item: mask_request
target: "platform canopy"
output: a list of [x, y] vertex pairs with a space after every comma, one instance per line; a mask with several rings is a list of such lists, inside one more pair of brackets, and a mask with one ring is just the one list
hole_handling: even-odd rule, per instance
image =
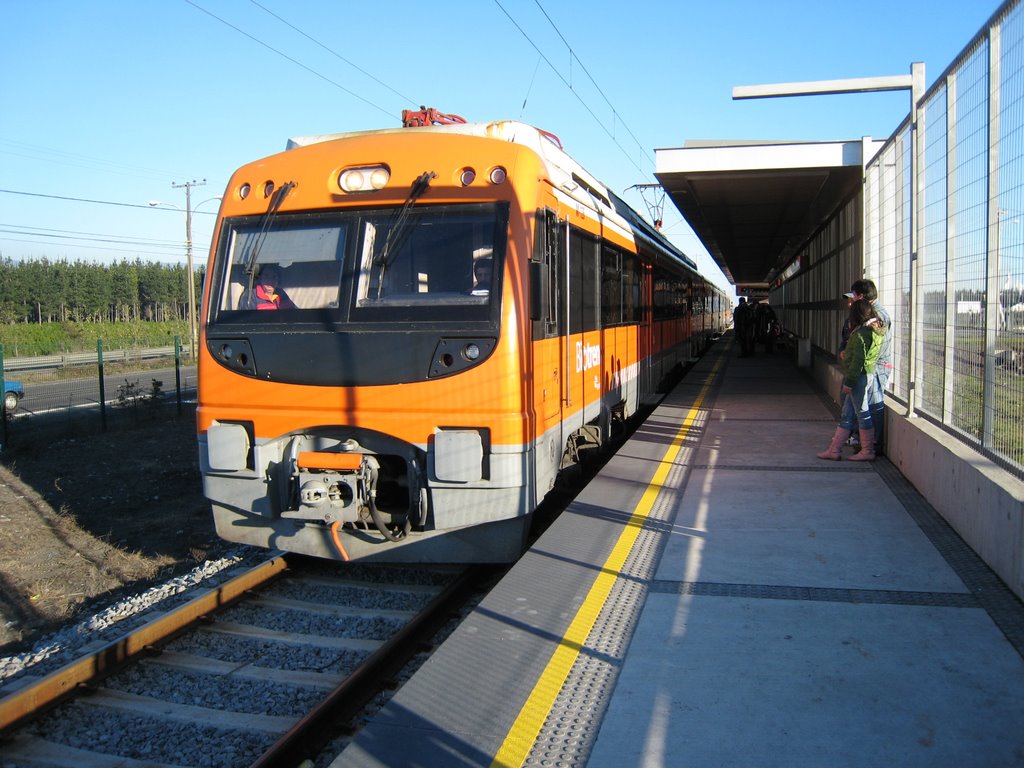
[[761, 141], [755, 142], [689, 141], [681, 148], [657, 149], [655, 176], [720, 268], [740, 293], [764, 293], [775, 276], [788, 265], [803, 244], [845, 203], [860, 192], [864, 165], [883, 144], [879, 140], [861, 139], [850, 141], [808, 142]]

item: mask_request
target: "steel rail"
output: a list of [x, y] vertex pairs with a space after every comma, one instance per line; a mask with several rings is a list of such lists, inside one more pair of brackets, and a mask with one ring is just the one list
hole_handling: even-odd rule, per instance
[[451, 617], [454, 610], [462, 606], [481, 581], [494, 571], [493, 566], [472, 566], [462, 573], [395, 635], [364, 661], [336, 688], [252, 764], [251, 768], [272, 768], [283, 765], [297, 765], [315, 756], [336, 733], [363, 709], [382, 687], [382, 682], [399, 671], [417, 653], [422, 651], [424, 642], [435, 634]]
[[279, 554], [231, 579], [223, 585], [208, 590], [176, 609], [160, 616], [95, 652], [72, 662], [25, 688], [0, 699], [0, 733], [23, 722], [41, 710], [49, 707], [75, 692], [80, 686], [89, 686], [118, 670], [156, 644], [200, 621], [203, 617], [235, 602], [250, 590], [267, 582], [283, 573], [288, 567], [287, 558]]

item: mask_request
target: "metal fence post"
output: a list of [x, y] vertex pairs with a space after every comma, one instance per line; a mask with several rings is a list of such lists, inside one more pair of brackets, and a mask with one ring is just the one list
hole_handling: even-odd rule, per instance
[[182, 397], [181, 374], [181, 362], [180, 357], [181, 349], [180, 336], [176, 335], [174, 338], [174, 349], [175, 369], [176, 385], [177, 407], [177, 412], [179, 419], [182, 415]]
[[101, 428], [103, 432], [107, 432], [107, 421], [106, 416], [104, 371], [103, 354], [103, 343], [101, 338], [97, 340], [97, 356], [98, 360], [100, 415], [101, 413]]

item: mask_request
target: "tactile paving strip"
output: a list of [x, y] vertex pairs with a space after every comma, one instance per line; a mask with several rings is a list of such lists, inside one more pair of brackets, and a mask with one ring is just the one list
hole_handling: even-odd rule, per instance
[[699, 443], [699, 433], [707, 419], [707, 411], [699, 424], [691, 432], [687, 444], [669, 470], [661, 490], [605, 603], [594, 627], [564, 684], [534, 745], [523, 765], [548, 768], [567, 768], [586, 764], [609, 702], [611, 693], [641, 612], [677, 506], [684, 492], [690, 469], [686, 457]]

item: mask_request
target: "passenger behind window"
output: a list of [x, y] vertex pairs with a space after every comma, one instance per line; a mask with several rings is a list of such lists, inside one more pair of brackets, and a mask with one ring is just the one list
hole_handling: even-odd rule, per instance
[[489, 255], [484, 257], [476, 258], [473, 263], [473, 288], [470, 294], [479, 296], [484, 295], [488, 295], [492, 284], [493, 264], [493, 260]]

